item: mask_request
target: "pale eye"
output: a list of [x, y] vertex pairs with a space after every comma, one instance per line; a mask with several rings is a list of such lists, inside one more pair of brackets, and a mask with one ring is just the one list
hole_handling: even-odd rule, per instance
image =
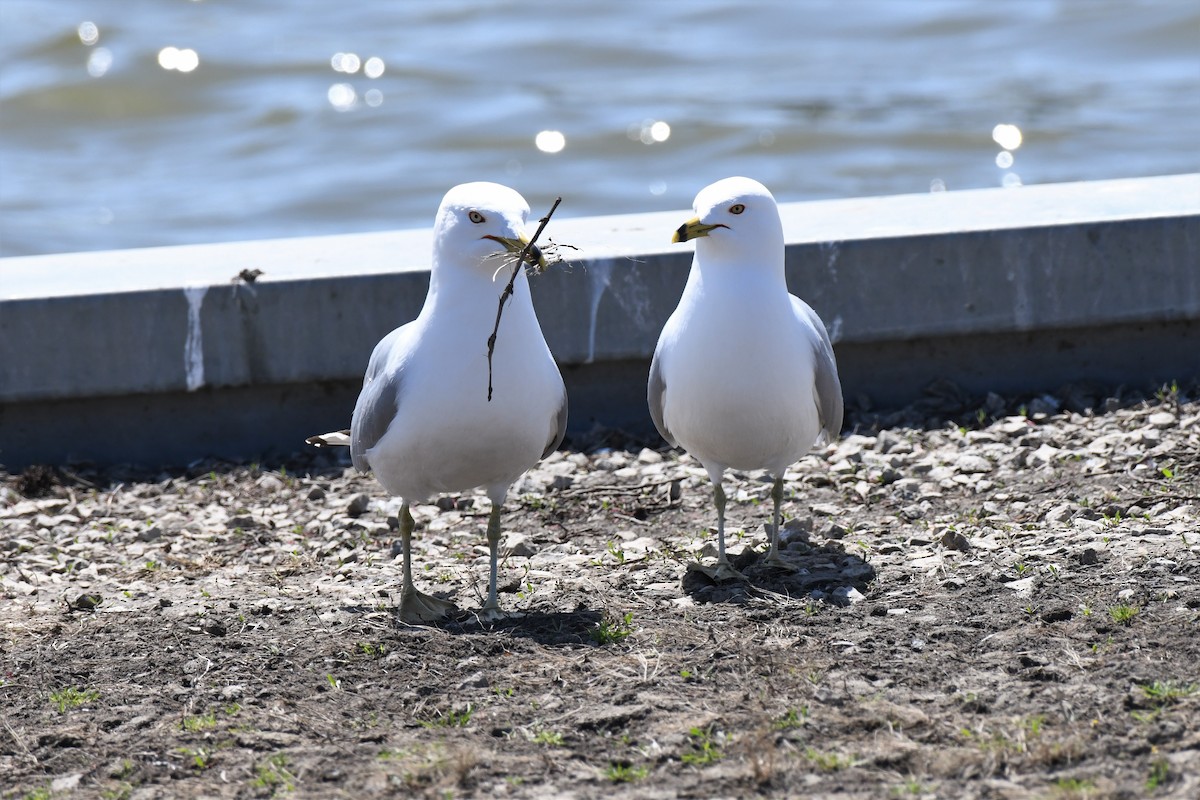
[[729, 208], [729, 212], [735, 215], [739, 215], [744, 212], [745, 208], [744, 204], [738, 204], [733, 205]]
[[469, 218], [472, 222], [477, 224], [485, 222], [485, 217], [477, 211], [473, 210], [469, 212]]

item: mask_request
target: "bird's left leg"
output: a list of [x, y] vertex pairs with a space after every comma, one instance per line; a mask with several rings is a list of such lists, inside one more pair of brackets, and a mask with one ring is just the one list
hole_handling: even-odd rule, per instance
[[489, 570], [489, 586], [487, 599], [477, 616], [481, 622], [494, 622], [508, 617], [499, 607], [497, 589], [498, 557], [498, 546], [500, 534], [500, 516], [502, 508], [503, 500], [493, 502], [487, 529], [487, 538], [490, 559]]
[[781, 504], [783, 496], [783, 478], [781, 474], [775, 480], [770, 494], [773, 501], [773, 514], [770, 532], [770, 543], [768, 553], [764, 563], [768, 566], [789, 569], [796, 568], [780, 557], [778, 543], [781, 524]]

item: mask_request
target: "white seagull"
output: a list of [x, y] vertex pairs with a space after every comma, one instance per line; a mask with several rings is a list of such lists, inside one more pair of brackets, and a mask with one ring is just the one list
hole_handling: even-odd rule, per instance
[[741, 576], [727, 560], [724, 539], [725, 495], [722, 484], [725, 469], [766, 470], [774, 478], [771, 538], [767, 564], [787, 567], [777, 553], [784, 471], [821, 440], [836, 441], [843, 421], [843, 400], [832, 344], [820, 317], [805, 302], [789, 294], [785, 278], [785, 255], [782, 225], [774, 197], [761, 183], [735, 176], [707, 186], [694, 199], [695, 216], [673, 234], [675, 243], [697, 239], [693, 264], [679, 304], [665, 325], [655, 351], [648, 379], [648, 405], [654, 424], [667, 443], [682, 447], [701, 462], [713, 483], [717, 515], [718, 561], [715, 569], [704, 570], [720, 581]]
[[[412, 580], [411, 535], [415, 525], [409, 507], [437, 494], [483, 487], [492, 503], [487, 529], [490, 560], [488, 596], [479, 616], [487, 622], [501, 618], [497, 595], [497, 558], [501, 509], [511, 484], [563, 442], [567, 418], [567, 398], [563, 381], [538, 323], [523, 268], [498, 329], [493, 359], [493, 396], [488, 400], [487, 342], [495, 321], [498, 299], [510, 273], [506, 268], [529, 241], [524, 229], [530, 207], [519, 193], [499, 184], [479, 182], [455, 186], [445, 196], [436, 216], [429, 292], [418, 318], [386, 335], [373, 350], [349, 431], [310, 438], [313, 444], [349, 444], [354, 465], [361, 472], [373, 471], [381, 486], [402, 500], [399, 518], [403, 552], [403, 581], [399, 617], [407, 623], [435, 622], [455, 608], [453, 603], [418, 592]], [[542, 254], [533, 246], [529, 257], [544, 266]]]

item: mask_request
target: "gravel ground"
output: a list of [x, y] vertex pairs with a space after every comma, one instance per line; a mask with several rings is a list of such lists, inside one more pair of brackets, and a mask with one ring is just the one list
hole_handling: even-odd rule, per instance
[[946, 383], [920, 405], [890, 415], [852, 414], [855, 431], [788, 471], [783, 538], [794, 572], [761, 567], [771, 485], [759, 474], [730, 475], [730, 548], [747, 581], [715, 585], [692, 565], [713, 555], [711, 491], [698, 462], [602, 431], [547, 459], [515, 486], [505, 511], [500, 603], [515, 617], [489, 628], [473, 619], [486, 588], [486, 497], [472, 492], [416, 508], [415, 566], [421, 589], [454, 599], [464, 611], [440, 627], [402, 626], [392, 616], [400, 573], [394, 502], [372, 481], [321, 453], [283, 465], [198, 464], [157, 474], [118, 469], [36, 468], [0, 480], [0, 798], [327, 797], [699, 798], [704, 797], [1124, 798], [1200, 796], [1200, 402], [1200, 386], [1113, 398], [1071, 386], [1053, 396], [971, 402]]

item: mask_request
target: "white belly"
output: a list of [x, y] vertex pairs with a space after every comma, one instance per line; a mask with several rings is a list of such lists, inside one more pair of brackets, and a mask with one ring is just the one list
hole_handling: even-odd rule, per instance
[[499, 338], [493, 366], [493, 398], [487, 399], [487, 362], [483, 351], [453, 359], [435, 360], [417, 352], [406, 370], [396, 417], [376, 446], [367, 451], [367, 458], [376, 477], [388, 492], [414, 502], [435, 494], [484, 487], [491, 493], [504, 490], [526, 470], [538, 463], [550, 439], [562, 398], [562, 382], [558, 370], [541, 340], [532, 344], [512, 341], [517, 331], [509, 330], [510, 340]]
[[[750, 321], [740, 329], [740, 337], [717, 336], [715, 326], [690, 324], [675, 338], [661, 365], [665, 386], [664, 423], [679, 444], [705, 464], [744, 470], [765, 469], [778, 474], [810, 450], [821, 430], [814, 389], [814, 351], [801, 327], [788, 319]], [[749, 348], [736, 340], [758, 342]]]

